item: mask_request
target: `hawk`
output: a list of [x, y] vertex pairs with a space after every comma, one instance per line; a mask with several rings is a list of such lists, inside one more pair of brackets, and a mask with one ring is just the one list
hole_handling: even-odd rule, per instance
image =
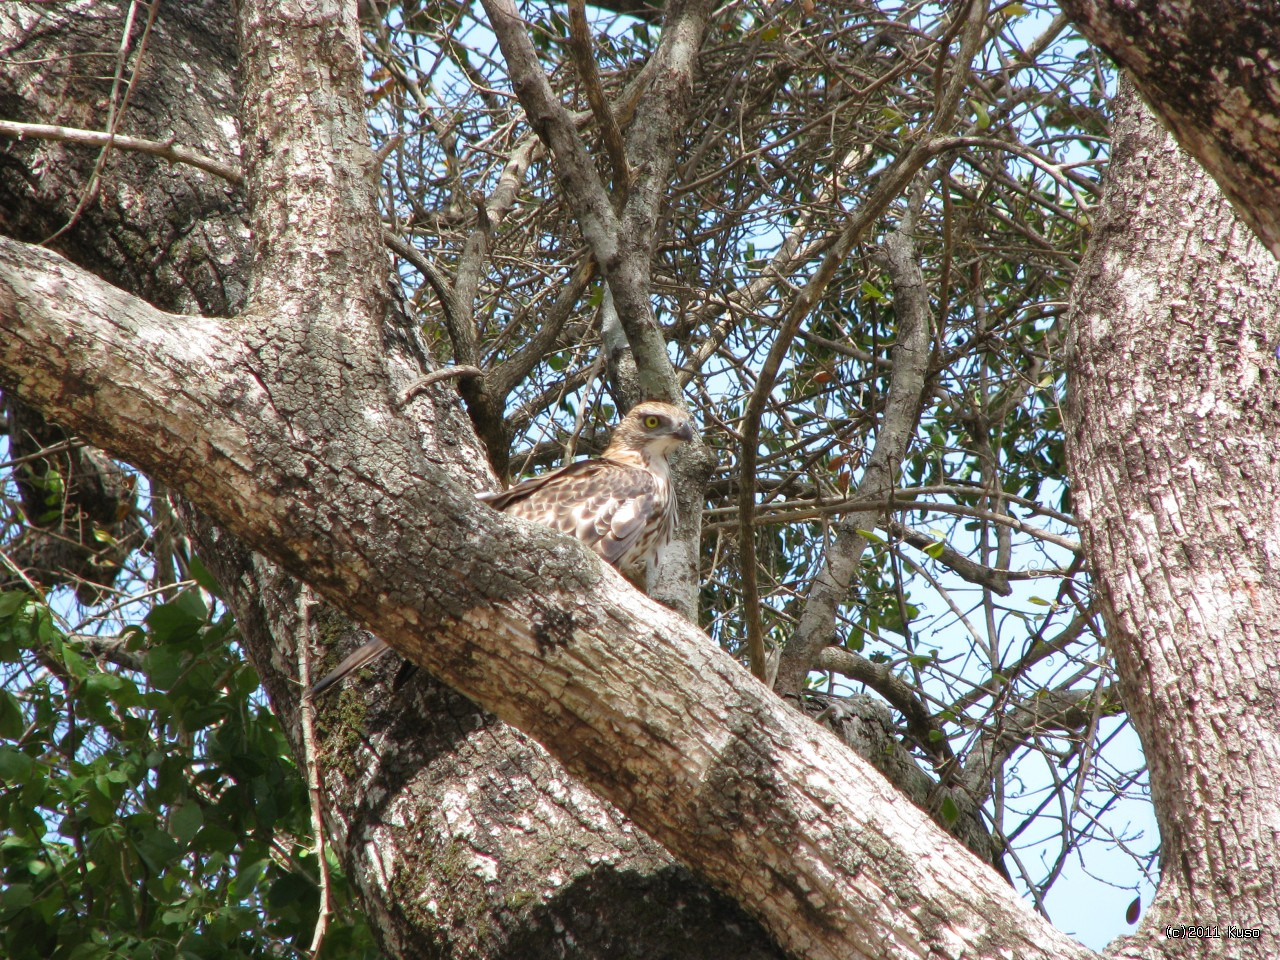
[[[693, 421], [678, 407], [658, 401], [646, 401], [634, 406], [617, 426], [604, 453], [522, 481], [503, 492], [478, 494], [478, 498], [506, 514], [541, 523], [578, 539], [643, 589], [674, 532], [677, 516], [674, 491], [671, 484], [669, 456], [679, 445], [693, 439]], [[354, 652], [310, 689], [313, 697], [390, 649], [377, 637]]]

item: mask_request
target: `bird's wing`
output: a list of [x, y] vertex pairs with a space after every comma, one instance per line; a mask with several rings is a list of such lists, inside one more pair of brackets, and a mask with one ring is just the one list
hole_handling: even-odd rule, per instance
[[575, 462], [566, 466], [518, 482], [504, 491], [478, 493], [476, 498], [498, 510], [524, 516], [519, 510], [510, 510], [512, 506], [532, 497], [549, 484], [555, 484], [589, 471], [592, 466], [602, 461], [589, 459]]
[[600, 482], [594, 494], [580, 509], [581, 514], [579, 539], [588, 540], [583, 534], [593, 530], [598, 537], [591, 547], [611, 564], [621, 567], [635, 561], [634, 552], [652, 522], [657, 505], [656, 483], [648, 472], [624, 465], [620, 465], [600, 474]]
[[606, 459], [588, 459], [519, 483], [503, 493], [480, 496], [489, 504], [512, 515], [542, 523], [582, 541], [609, 563], [617, 566], [640, 541], [657, 505], [658, 489], [653, 476], [644, 469]]

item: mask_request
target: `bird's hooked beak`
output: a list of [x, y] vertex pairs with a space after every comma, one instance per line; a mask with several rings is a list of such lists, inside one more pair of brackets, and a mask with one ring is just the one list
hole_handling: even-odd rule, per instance
[[691, 442], [693, 438], [693, 427], [691, 421], [686, 420], [675, 430], [673, 435], [680, 440], [684, 442]]

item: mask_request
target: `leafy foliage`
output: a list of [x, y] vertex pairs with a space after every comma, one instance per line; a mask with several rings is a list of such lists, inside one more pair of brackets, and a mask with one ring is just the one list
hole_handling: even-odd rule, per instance
[[[151, 608], [144, 621], [111, 638], [75, 638], [59, 628], [54, 610], [26, 591], [0, 593], [0, 659], [7, 667], [6, 687], [0, 694], [0, 867], [0, 926], [4, 955], [14, 958], [248, 958], [305, 954], [319, 902], [306, 791], [277, 720], [263, 705], [255, 670], [236, 655], [233, 620], [192, 586]], [[366, 928], [348, 925], [334, 929], [325, 943], [325, 957], [374, 956]], [[114, 657], [139, 669], [108, 670], [94, 656]]]

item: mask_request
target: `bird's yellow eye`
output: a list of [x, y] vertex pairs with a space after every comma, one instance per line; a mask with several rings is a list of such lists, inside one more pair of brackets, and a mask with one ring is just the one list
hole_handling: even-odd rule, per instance
[[655, 415], [649, 415], [645, 417], [643, 422], [646, 428], [653, 429], [658, 427], [660, 422], [659, 417]]

